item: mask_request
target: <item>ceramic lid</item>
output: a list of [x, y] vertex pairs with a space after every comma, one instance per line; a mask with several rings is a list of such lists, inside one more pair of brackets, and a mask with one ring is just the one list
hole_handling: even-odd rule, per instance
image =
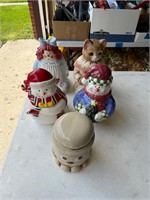
[[94, 134], [94, 127], [91, 121], [88, 117], [78, 112], [69, 112], [60, 117], [56, 122], [54, 126], [53, 132], [54, 136], [55, 139], [64, 146], [73, 149], [78, 149], [83, 147], [87, 145], [91, 140]]

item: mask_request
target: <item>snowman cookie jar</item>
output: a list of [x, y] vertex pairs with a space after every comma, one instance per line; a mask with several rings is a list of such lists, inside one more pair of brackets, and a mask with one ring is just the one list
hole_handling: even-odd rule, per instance
[[91, 121], [84, 115], [78, 112], [70, 112], [68, 113], [67, 113], [62, 116], [55, 122], [53, 130], [53, 154], [55, 158], [56, 163], [65, 171], [70, 172], [68, 171], [76, 172], [80, 171], [82, 168], [86, 166], [89, 158], [90, 158], [91, 148], [94, 141], [95, 134], [94, 131], [94, 127]]
[[62, 53], [61, 52], [56, 45], [56, 39], [54, 36], [53, 38], [46, 40], [42, 38], [39, 38], [40, 46], [37, 50], [36, 53], [37, 58], [35, 62], [34, 61], [33, 69], [42, 68], [49, 71], [54, 77], [56, 80], [57, 78], [57, 84], [61, 89], [64, 93], [67, 93], [69, 89], [70, 86], [68, 78], [69, 72], [67, 63], [63, 57]]
[[28, 92], [28, 98], [30, 102], [30, 109], [27, 113], [31, 115], [36, 121], [42, 124], [53, 124], [59, 117], [65, 113], [67, 104], [67, 99], [65, 94], [57, 87], [56, 83], [56, 79], [46, 70], [41, 68], [34, 70], [28, 74], [27, 80], [25, 80], [23, 85], [21, 86], [24, 91]]
[[78, 111], [83, 114], [87, 115], [92, 121], [93, 122], [100, 122], [106, 119], [112, 115], [115, 109], [116, 104], [111, 92], [112, 75], [110, 69], [107, 65], [103, 64], [97, 64], [90, 69], [89, 69], [86, 75], [82, 80], [83, 84], [84, 84], [84, 88], [78, 91], [74, 97], [73, 102], [74, 107], [76, 111]]

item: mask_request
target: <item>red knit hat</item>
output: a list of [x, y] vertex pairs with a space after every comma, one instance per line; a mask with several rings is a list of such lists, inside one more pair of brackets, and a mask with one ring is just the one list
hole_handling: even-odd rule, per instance
[[110, 69], [107, 65], [103, 64], [99, 64], [101, 63], [94, 65], [93, 67], [88, 70], [84, 78], [86, 78], [82, 81], [84, 85], [87, 81], [88, 78], [88, 82], [92, 82], [90, 83], [95, 84], [99, 83], [101, 85], [109, 85], [112, 81], [112, 74]]
[[90, 78], [88, 77], [96, 78], [102, 80], [108, 80], [110, 79], [112, 75], [111, 76], [111, 71], [109, 67], [107, 65], [103, 64], [97, 64], [95, 65], [91, 68], [89, 69], [85, 76], [86, 79]]
[[24, 81], [24, 85], [21, 86], [23, 90], [27, 91], [30, 87], [31, 86], [32, 86], [45, 83], [52, 82], [53, 79], [54, 81], [54, 78], [51, 73], [44, 69], [40, 68], [39, 68], [37, 69], [36, 69], [30, 72], [27, 77], [27, 80]]

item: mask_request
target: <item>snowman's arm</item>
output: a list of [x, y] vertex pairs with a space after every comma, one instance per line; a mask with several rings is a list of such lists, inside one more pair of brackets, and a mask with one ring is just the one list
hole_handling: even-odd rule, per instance
[[106, 109], [105, 109], [107, 114], [110, 116], [112, 115], [115, 109], [116, 105], [115, 101], [112, 95], [106, 102]]

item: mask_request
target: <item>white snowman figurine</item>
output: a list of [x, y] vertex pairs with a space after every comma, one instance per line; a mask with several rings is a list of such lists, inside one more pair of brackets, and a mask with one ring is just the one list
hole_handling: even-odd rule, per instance
[[69, 72], [67, 63], [63, 57], [63, 56], [56, 44], [56, 39], [54, 36], [53, 38], [46, 40], [42, 38], [39, 38], [40, 46], [41, 47], [38, 47], [36, 54], [37, 58], [33, 66], [33, 70], [38, 68], [42, 68], [49, 71], [57, 80], [57, 83], [58, 85], [64, 93], [67, 93], [69, 89], [70, 86], [68, 78]]
[[86, 76], [85, 74], [85, 78], [82, 79], [82, 83], [84, 84], [84, 88], [78, 91], [74, 97], [73, 102], [74, 107], [76, 111], [78, 111], [83, 114], [87, 115], [92, 121], [93, 122], [100, 122], [106, 119], [112, 115], [115, 109], [116, 104], [111, 91], [112, 76], [110, 68], [107, 65], [103, 64], [95, 64], [93, 67], [88, 70]]
[[56, 163], [65, 171], [70, 172], [78, 172], [88, 164], [88, 161], [90, 157], [91, 150], [94, 140], [95, 136], [93, 123], [89, 119], [89, 118], [82, 114], [78, 112], [69, 112], [60, 117], [55, 123], [53, 129], [53, 154], [55, 158]]
[[32, 115], [34, 119], [38, 122], [42, 124], [53, 124], [59, 117], [65, 113], [67, 104], [67, 99], [65, 94], [58, 87], [56, 83], [56, 79], [51, 75], [51, 73], [46, 70], [41, 68], [34, 70], [28, 74], [27, 79], [28, 80], [25, 80], [23, 85], [21, 86], [24, 91], [28, 92], [28, 97], [30, 101], [30, 109], [27, 113]]

